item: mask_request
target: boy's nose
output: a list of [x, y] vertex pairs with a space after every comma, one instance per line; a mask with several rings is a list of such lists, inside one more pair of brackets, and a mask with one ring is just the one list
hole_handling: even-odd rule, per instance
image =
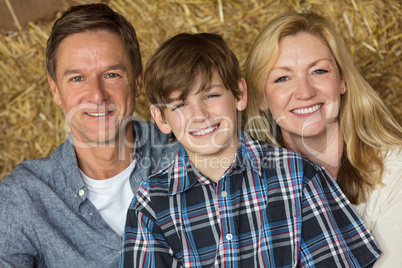
[[200, 104], [195, 104], [192, 108], [192, 115], [196, 118], [203, 119], [208, 118], [208, 113], [204, 104], [202, 103], [198, 103]]

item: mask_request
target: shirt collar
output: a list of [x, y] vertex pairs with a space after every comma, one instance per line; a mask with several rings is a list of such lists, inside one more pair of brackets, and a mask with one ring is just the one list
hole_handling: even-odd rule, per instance
[[[212, 182], [204, 176], [194, 167], [189, 158], [188, 155], [183, 146], [182, 145], [168, 173], [169, 183], [169, 195], [175, 195], [186, 191], [192, 187], [197, 183], [208, 184]], [[263, 155], [263, 151], [261, 146], [261, 142], [255, 140], [246, 133], [239, 130], [238, 133], [239, 139], [239, 143], [234, 163], [233, 163], [226, 173], [231, 173], [235, 169], [239, 169], [243, 168], [257, 172], [260, 177], [261, 175], [261, 166]]]

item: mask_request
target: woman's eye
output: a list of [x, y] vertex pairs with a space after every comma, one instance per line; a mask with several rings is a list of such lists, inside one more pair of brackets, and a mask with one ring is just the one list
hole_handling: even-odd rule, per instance
[[321, 69], [317, 69], [319, 70], [315, 70], [314, 73], [315, 74], [323, 74], [329, 72], [327, 70]]
[[280, 77], [274, 81], [274, 83], [283, 82], [287, 81], [288, 79], [288, 77], [284, 76], [282, 77]]

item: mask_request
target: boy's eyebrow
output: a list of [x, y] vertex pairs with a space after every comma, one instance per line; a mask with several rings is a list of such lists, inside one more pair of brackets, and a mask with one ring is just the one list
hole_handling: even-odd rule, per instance
[[[183, 99], [182, 94], [179, 95], [174, 97], [170, 97], [166, 98], [166, 103], [171, 103], [177, 101], [183, 101]], [[220, 87], [224, 87], [223, 83], [219, 83], [217, 84], [211, 84], [209, 88], [207, 87], [206, 86], [205, 90], [200, 90], [196, 93], [198, 94], [200, 92], [204, 91], [208, 92], [209, 91], [213, 88]]]

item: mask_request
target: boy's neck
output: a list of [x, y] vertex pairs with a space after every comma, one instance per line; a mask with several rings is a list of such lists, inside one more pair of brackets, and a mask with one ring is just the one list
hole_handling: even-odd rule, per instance
[[192, 163], [203, 175], [207, 177], [211, 180], [217, 183], [221, 178], [224, 173], [232, 164], [235, 158], [237, 151], [238, 144], [238, 140], [234, 142], [229, 146], [222, 152], [218, 154], [208, 155], [198, 153], [194, 154], [187, 152]]

